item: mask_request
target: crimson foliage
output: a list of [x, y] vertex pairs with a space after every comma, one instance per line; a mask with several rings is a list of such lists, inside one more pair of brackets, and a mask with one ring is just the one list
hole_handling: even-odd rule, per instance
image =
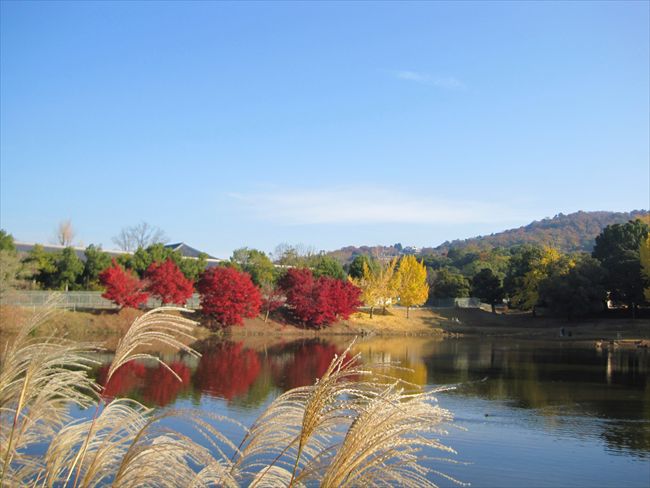
[[141, 304], [147, 301], [149, 294], [144, 289], [144, 283], [139, 279], [132, 272], [126, 271], [113, 259], [111, 266], [107, 268], [99, 274], [100, 283], [107, 289], [101, 296], [112, 301], [121, 307], [127, 307], [136, 308]]
[[153, 295], [161, 299], [163, 304], [177, 304], [182, 305], [192, 296], [193, 290], [193, 282], [188, 280], [171, 258], [168, 258], [165, 262], [153, 262], [145, 272], [145, 276], [149, 282], [148, 289]]
[[280, 280], [279, 286], [286, 293], [286, 303], [290, 307], [295, 318], [301, 323], [316, 327], [328, 325], [340, 319], [347, 319], [361, 304], [359, 297], [362, 291], [351, 283], [325, 276], [315, 279], [310, 269], [294, 269], [288, 270], [284, 277]]
[[223, 267], [215, 267], [207, 270], [201, 275], [197, 285], [197, 289], [201, 296], [202, 312], [206, 315], [214, 317], [219, 323], [226, 326], [233, 325], [243, 325], [243, 317], [253, 318], [259, 313], [262, 302], [260, 291], [253, 283], [248, 273], [241, 272], [233, 268]]

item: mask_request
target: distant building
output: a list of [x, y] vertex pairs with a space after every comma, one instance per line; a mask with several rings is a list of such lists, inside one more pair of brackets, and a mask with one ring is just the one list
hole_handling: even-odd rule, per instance
[[[213, 267], [224, 261], [223, 260], [210, 255], [188, 245], [183, 242], [165, 245], [164, 247], [178, 252], [185, 258], [198, 259], [201, 254], [206, 255], [207, 267]], [[62, 251], [66, 246], [51, 244], [42, 244], [19, 242], [15, 242], [16, 250], [20, 253], [29, 253], [36, 245], [40, 245], [45, 252], [52, 253]], [[134, 252], [118, 250], [102, 250], [102, 251], [115, 258], [124, 255], [132, 255]], [[85, 247], [69, 246], [73, 249], [78, 257], [85, 262]]]

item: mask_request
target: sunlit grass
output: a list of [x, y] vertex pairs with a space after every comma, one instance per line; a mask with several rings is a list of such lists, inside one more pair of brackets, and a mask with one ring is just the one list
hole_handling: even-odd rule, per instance
[[[328, 369], [314, 385], [289, 390], [276, 399], [248, 429], [232, 420], [199, 410], [152, 410], [132, 400], [102, 398], [102, 387], [87, 375], [95, 345], [68, 341], [57, 336], [33, 336], [32, 332], [53, 313], [53, 308], [46, 308], [19, 330], [11, 344], [4, 349], [0, 361], [0, 457], [2, 486], [53, 486], [84, 487], [108, 485], [123, 486], [305, 486], [433, 486], [433, 478], [441, 475], [422, 464], [422, 450], [432, 448], [453, 454], [453, 450], [440, 442], [445, 426], [452, 423], [452, 413], [437, 406], [432, 392], [415, 391], [415, 386], [396, 379], [387, 382], [386, 367], [365, 369], [358, 356], [348, 350], [333, 359]], [[194, 322], [174, 314], [171, 308], [159, 308], [136, 319], [119, 343], [107, 379], [123, 365], [135, 359], [158, 358], [146, 352], [157, 346], [175, 347], [195, 356], [200, 355], [190, 347]], [[70, 404], [92, 409], [92, 419], [74, 422], [69, 414]], [[237, 445], [221, 431], [224, 423], [238, 424], [244, 439]], [[189, 427], [181, 432], [168, 428], [170, 418], [180, 419]], [[37, 446], [44, 447], [45, 455], [31, 455]]]

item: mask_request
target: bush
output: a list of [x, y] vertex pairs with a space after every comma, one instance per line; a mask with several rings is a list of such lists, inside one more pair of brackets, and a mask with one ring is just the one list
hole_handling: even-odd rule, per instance
[[359, 298], [362, 291], [353, 284], [325, 276], [315, 279], [310, 269], [290, 269], [280, 281], [279, 285], [286, 295], [286, 302], [289, 306], [295, 319], [301, 323], [316, 327], [328, 325], [340, 319], [347, 319], [361, 304]]
[[145, 287], [143, 282], [130, 272], [126, 271], [113, 259], [111, 266], [103, 271], [99, 276], [100, 283], [106, 287], [106, 291], [101, 296], [112, 301], [121, 307], [127, 307], [136, 308], [141, 304], [147, 301], [149, 294], [144, 289]]
[[201, 296], [201, 305], [203, 314], [214, 318], [221, 324], [225, 326], [234, 325], [243, 325], [243, 317], [252, 318], [259, 313], [262, 302], [260, 291], [253, 283], [249, 274], [241, 272], [233, 268], [225, 267], [215, 267], [207, 270], [202, 274], [197, 284], [197, 289]]
[[157, 262], [152, 263], [147, 269], [145, 275], [148, 281], [148, 290], [153, 295], [159, 298], [163, 304], [176, 304], [183, 305], [193, 295], [193, 282], [187, 279], [171, 258], [161, 263]]

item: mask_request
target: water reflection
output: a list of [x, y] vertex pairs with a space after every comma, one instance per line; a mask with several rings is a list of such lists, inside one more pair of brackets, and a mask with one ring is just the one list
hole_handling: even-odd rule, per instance
[[203, 346], [204, 351], [201, 357], [197, 368], [192, 378], [192, 383], [195, 389], [206, 394], [224, 398], [229, 400], [247, 393], [260, 373], [262, 368], [260, 359], [255, 351], [244, 348], [243, 343], [222, 342], [215, 344], [206, 351]]
[[[135, 398], [145, 404], [156, 406], [165, 406], [174, 402], [183, 392], [187, 392], [192, 388], [190, 367], [180, 361], [173, 361], [168, 365], [182, 381], [178, 380], [168, 369], [159, 364], [149, 366], [139, 362], [129, 362], [118, 369], [114, 374], [103, 393], [107, 398], [124, 397]], [[109, 364], [104, 364], [97, 372], [97, 378], [100, 384], [105, 385]]]
[[[408, 382], [420, 385], [459, 384], [454, 397], [487, 401], [491, 405], [505, 405], [510, 408], [534, 412], [534, 420], [543, 428], [557, 433], [570, 432], [574, 438], [599, 438], [614, 452], [633, 453], [637, 456], [650, 457], [650, 357], [647, 350], [622, 350], [604, 351], [557, 342], [542, 343], [506, 340], [444, 340], [399, 337], [387, 339], [366, 339], [355, 345], [355, 352], [361, 352], [367, 362], [388, 364], [398, 362], [406, 369], [392, 370], [393, 374]], [[196, 345], [202, 356], [198, 361], [188, 356], [175, 356], [168, 364], [184, 381], [179, 383], [164, 367], [154, 363], [128, 363], [116, 372], [106, 392], [109, 397], [128, 396], [150, 406], [167, 406], [184, 397], [191, 397], [198, 401], [202, 396], [217, 397], [228, 403], [252, 410], [290, 388], [311, 384], [323, 374], [334, 355], [344, 352], [347, 339], [339, 344], [318, 340], [287, 342], [258, 341], [207, 341]], [[96, 370], [99, 382], [105, 382], [107, 365]]]

